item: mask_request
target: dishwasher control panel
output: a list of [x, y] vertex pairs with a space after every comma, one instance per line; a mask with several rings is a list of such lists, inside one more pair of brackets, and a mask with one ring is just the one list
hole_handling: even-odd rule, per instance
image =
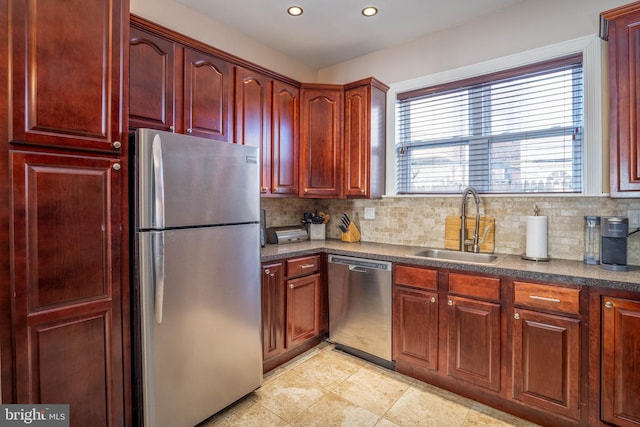
[[380, 270], [386, 270], [391, 271], [392, 267], [392, 263], [391, 262], [352, 257], [337, 255], [329, 255], [329, 262], [331, 263], [342, 264], [350, 266], [362, 267], [364, 268]]

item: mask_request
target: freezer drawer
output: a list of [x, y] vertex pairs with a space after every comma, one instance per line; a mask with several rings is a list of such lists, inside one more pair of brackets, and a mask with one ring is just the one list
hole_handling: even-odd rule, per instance
[[328, 269], [329, 305], [329, 338], [339, 346], [346, 346], [346, 350], [353, 349], [362, 352], [373, 356], [389, 362], [392, 360], [392, 266], [391, 262], [334, 255], [330, 255]]

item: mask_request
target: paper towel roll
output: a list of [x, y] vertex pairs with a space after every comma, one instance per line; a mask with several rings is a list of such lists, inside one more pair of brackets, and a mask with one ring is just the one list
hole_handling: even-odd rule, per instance
[[547, 258], [548, 221], [548, 216], [527, 216], [527, 223], [526, 246], [526, 256], [532, 258]]

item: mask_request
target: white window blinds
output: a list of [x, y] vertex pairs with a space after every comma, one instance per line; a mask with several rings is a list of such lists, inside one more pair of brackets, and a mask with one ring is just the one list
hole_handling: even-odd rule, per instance
[[469, 185], [485, 193], [499, 193], [552, 192], [573, 193], [582, 191], [583, 125], [583, 76], [581, 56], [574, 56], [449, 84], [397, 94], [397, 193], [402, 194], [441, 193], [458, 193]]

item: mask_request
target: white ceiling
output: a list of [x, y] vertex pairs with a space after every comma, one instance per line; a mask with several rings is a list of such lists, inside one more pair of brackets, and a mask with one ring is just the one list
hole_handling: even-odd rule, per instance
[[[229, 27], [233, 28], [262, 43], [286, 54], [313, 68], [322, 68], [352, 59], [381, 49], [411, 41], [427, 34], [458, 25], [470, 20], [477, 19], [524, 0], [177, 0], [181, 3], [196, 10]], [[376, 6], [380, 11], [375, 17], [365, 18], [360, 11], [366, 6]], [[302, 6], [304, 12], [301, 16], [292, 17], [285, 12], [290, 5]]]

